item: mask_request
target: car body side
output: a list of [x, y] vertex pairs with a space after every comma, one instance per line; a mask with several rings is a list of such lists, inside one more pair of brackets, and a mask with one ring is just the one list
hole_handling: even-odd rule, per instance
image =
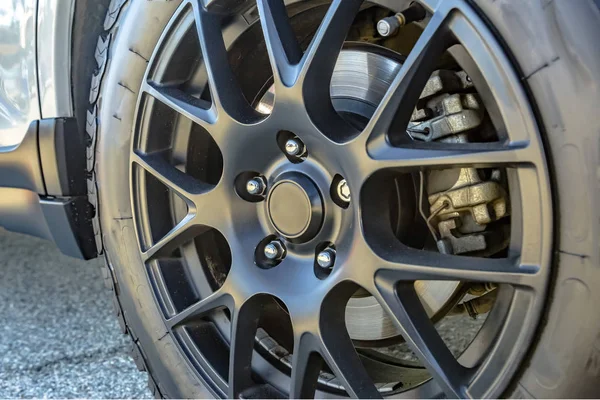
[[88, 259], [97, 256], [90, 219], [91, 211], [87, 198], [85, 162], [85, 144], [75, 118], [71, 82], [71, 37], [76, 0], [5, 0], [0, 3], [0, 225], [10, 230], [29, 234], [54, 241], [63, 252], [72, 256]]

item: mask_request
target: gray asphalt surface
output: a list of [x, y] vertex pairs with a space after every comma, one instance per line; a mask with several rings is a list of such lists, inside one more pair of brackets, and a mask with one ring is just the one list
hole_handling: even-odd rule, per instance
[[104, 287], [97, 261], [83, 262], [64, 256], [51, 244], [42, 240], [8, 232], [0, 228], [0, 398], [30, 397], [53, 398], [153, 398], [146, 385], [146, 374], [139, 372], [126, 352], [129, 345], [128, 339], [121, 334], [113, 313], [109, 293]]
[[[110, 294], [103, 286], [98, 260], [84, 262], [64, 256], [49, 242], [23, 235], [8, 232], [0, 228], [0, 333], [0, 398], [153, 398], [146, 385], [146, 373], [140, 373], [128, 355], [129, 339], [121, 334], [112, 310]], [[473, 320], [467, 317], [448, 317], [438, 325], [438, 330], [452, 351], [458, 355], [471, 341], [484, 319]], [[389, 354], [402, 358], [416, 360], [405, 344], [388, 349]]]

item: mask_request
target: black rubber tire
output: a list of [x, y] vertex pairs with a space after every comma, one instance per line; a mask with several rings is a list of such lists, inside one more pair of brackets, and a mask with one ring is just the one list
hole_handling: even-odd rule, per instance
[[[600, 185], [600, 57], [597, 41], [600, 36], [600, 10], [593, 0], [537, 0], [523, 1], [501, 0], [474, 0], [475, 5], [496, 31], [520, 70], [523, 83], [536, 107], [553, 173], [555, 221], [555, 235], [552, 284], [549, 302], [535, 342], [505, 396], [523, 398], [600, 397], [600, 319], [597, 309], [600, 299]], [[114, 304], [122, 329], [133, 338], [133, 356], [140, 369], [148, 371], [150, 385], [157, 397], [192, 398], [214, 396], [212, 389], [207, 389], [182, 356], [164, 324], [160, 309], [156, 305], [139, 253], [133, 226], [128, 173], [130, 144], [137, 94], [148, 60], [164, 28], [178, 5], [179, 1], [112, 0], [96, 50], [97, 69], [92, 79], [87, 125], [90, 146], [88, 151], [89, 197], [97, 212], [94, 221], [98, 245], [106, 260], [105, 279], [115, 295]]]

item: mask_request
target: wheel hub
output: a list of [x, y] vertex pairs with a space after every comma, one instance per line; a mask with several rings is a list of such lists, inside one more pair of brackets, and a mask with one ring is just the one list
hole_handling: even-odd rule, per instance
[[304, 242], [313, 238], [317, 233], [322, 223], [323, 217], [323, 206], [320, 193], [312, 180], [305, 175], [298, 173], [289, 173], [275, 184], [271, 190], [267, 202], [268, 214], [271, 222], [277, 231], [288, 240], [295, 242]]
[[[342, 50], [338, 58], [332, 78], [331, 89], [332, 102], [336, 110], [352, 122], [360, 124], [362, 119], [369, 120], [401, 67], [398, 54], [390, 51], [383, 52], [381, 48], [352, 42], [347, 49]], [[284, 178], [278, 181], [272, 189], [268, 201], [268, 211], [271, 222], [279, 233], [291, 242], [306, 242], [315, 236], [324, 218], [320, 197], [312, 195], [312, 202], [306, 201], [317, 188], [307, 175], [296, 172], [287, 172]], [[396, 337], [399, 335], [393, 323], [376, 299], [370, 296], [357, 295], [350, 299], [346, 308], [346, 324], [350, 337], [365, 347], [376, 346], [379, 341]], [[455, 293], [459, 283], [454, 281], [429, 281], [417, 283], [416, 288], [421, 300], [425, 305], [431, 318], [442, 309]], [[267, 114], [272, 112], [275, 95], [273, 86], [263, 96], [256, 108]], [[338, 197], [347, 203], [351, 198], [348, 185], [345, 180], [340, 180], [335, 188]], [[296, 141], [292, 140], [285, 144], [293, 148]], [[371, 70], [377, 71], [376, 78], [372, 75]]]

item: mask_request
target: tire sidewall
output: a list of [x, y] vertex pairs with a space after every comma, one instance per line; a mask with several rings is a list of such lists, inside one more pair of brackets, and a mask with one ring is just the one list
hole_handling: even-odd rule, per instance
[[572, 1], [550, 0], [521, 1], [501, 0], [495, 1], [473, 0], [477, 7], [489, 21], [513, 58], [536, 110], [552, 175], [555, 218], [555, 235], [553, 255], [553, 279], [544, 316], [540, 324], [537, 337], [521, 369], [520, 375], [507, 393], [507, 397], [522, 398], [597, 397], [600, 393], [600, 319], [597, 309], [600, 300], [599, 219], [598, 214], [600, 169], [600, 116], [598, 112], [600, 101], [600, 53], [597, 46], [597, 39], [600, 35], [600, 10], [592, 0], [576, 0]]
[[140, 347], [148, 372], [162, 395], [174, 398], [196, 398], [215, 397], [217, 393], [209, 392], [186, 361], [164, 323], [162, 311], [158, 307], [141, 258], [134, 226], [130, 195], [129, 158], [138, 93], [150, 58], [164, 29], [181, 1], [134, 1], [129, 2], [122, 11], [118, 22], [106, 38], [110, 40], [108, 62], [101, 86], [99, 99], [97, 103], [97, 135], [95, 168], [98, 197], [98, 210], [103, 242], [107, 260], [117, 282], [117, 294], [128, 332]]

